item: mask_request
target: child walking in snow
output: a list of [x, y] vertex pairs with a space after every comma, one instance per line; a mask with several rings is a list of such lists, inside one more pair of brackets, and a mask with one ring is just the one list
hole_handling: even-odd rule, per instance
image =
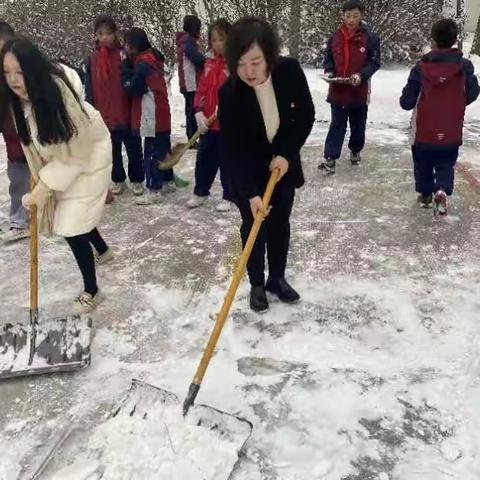
[[[0, 127], [0, 131], [3, 135], [5, 141], [7, 152], [7, 174], [9, 179], [10, 211], [9, 219], [10, 223], [10, 227], [8, 231], [3, 234], [1, 238], [3, 243], [9, 243], [29, 237], [29, 214], [23, 206], [21, 202], [22, 197], [30, 191], [30, 174], [24, 153], [21, 146], [10, 112], [5, 112], [3, 123]], [[0, 50], [6, 42], [14, 36], [14, 30], [7, 22], [0, 22]]]
[[126, 175], [123, 164], [122, 151], [122, 143], [125, 147], [128, 159], [128, 175], [133, 193], [137, 195], [143, 195], [144, 174], [142, 160], [142, 147], [140, 138], [132, 134], [130, 117], [131, 111], [131, 101], [122, 85], [120, 69], [124, 54], [117, 36], [117, 27], [113, 18], [109, 16], [101, 16], [96, 19], [94, 27], [96, 42], [95, 49], [86, 63], [86, 74], [85, 78], [86, 100], [99, 110], [110, 131], [112, 143], [113, 164], [112, 171], [112, 186], [111, 191], [116, 195], [121, 194], [125, 186]]
[[472, 63], [463, 57], [462, 52], [452, 46], [457, 42], [458, 28], [456, 23], [449, 19], [441, 19], [432, 26], [432, 50], [419, 61], [412, 69], [400, 100], [401, 107], [406, 110], [414, 110], [411, 125], [411, 139], [416, 190], [419, 194], [418, 201], [421, 206], [427, 208], [434, 202], [435, 211], [443, 215], [447, 214], [447, 196], [452, 195], [454, 187], [454, 167], [458, 158], [459, 148], [462, 143], [464, 115], [467, 106], [478, 98], [480, 90]]
[[218, 104], [218, 91], [228, 77], [228, 69], [224, 56], [225, 48], [228, 32], [231, 26], [229, 22], [223, 19], [219, 19], [210, 26], [208, 34], [208, 40], [211, 51], [207, 58], [195, 96], [194, 106], [197, 113], [195, 115], [198, 127], [202, 134], [196, 161], [195, 172], [195, 185], [193, 197], [188, 201], [187, 206], [191, 208], [195, 208], [203, 204], [208, 198], [214, 180], [219, 169], [223, 192], [223, 200], [215, 206], [218, 212], [230, 211], [231, 201], [230, 188], [225, 170], [220, 143], [220, 126], [218, 121], [215, 117]]
[[171, 131], [171, 119], [167, 88], [164, 76], [164, 60], [163, 55], [152, 47], [144, 30], [137, 28], [133, 28], [125, 34], [125, 39], [128, 57], [122, 64], [122, 75], [123, 85], [127, 93], [132, 96], [132, 130], [139, 138], [144, 136], [144, 166], [148, 193], [140, 203], [159, 203], [162, 199], [161, 193], [169, 193], [176, 190], [173, 169], [163, 171], [158, 168], [158, 162], [163, 161], [171, 149], [170, 135]]
[[183, 22], [183, 31], [176, 33], [177, 57], [180, 92], [184, 95], [185, 103], [186, 133], [189, 140], [197, 130], [197, 126], [194, 107], [194, 99], [200, 74], [205, 62], [205, 57], [200, 53], [198, 45], [201, 29], [201, 22], [199, 18], [193, 15], [185, 15]]
[[365, 9], [361, 1], [357, 0], [348, 0], [343, 5], [343, 25], [328, 41], [326, 54], [324, 60], [324, 69], [326, 74], [331, 77], [340, 77], [349, 79], [348, 83], [331, 83], [327, 100], [331, 105], [331, 112], [332, 118], [324, 149], [324, 160], [318, 168], [330, 174], [335, 172], [336, 160], [340, 157], [348, 123], [350, 123], [350, 133], [349, 148], [351, 152], [350, 158], [352, 165], [358, 165], [361, 160], [360, 154], [364, 147], [370, 89], [370, 79], [380, 67], [380, 42], [378, 36], [367, 28], [362, 20]]

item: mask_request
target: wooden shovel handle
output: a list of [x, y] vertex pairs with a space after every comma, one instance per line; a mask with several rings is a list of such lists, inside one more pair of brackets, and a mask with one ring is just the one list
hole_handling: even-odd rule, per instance
[[[261, 225], [265, 218], [262, 213], [258, 212], [246, 243], [236, 267], [235, 271], [221, 309], [218, 315], [207, 345], [194, 378], [193, 383], [199, 386], [203, 379], [223, 328], [239, 285], [244, 275], [249, 258], [259, 232]], [[264, 194], [262, 200], [265, 207], [268, 207], [276, 184], [278, 180], [280, 171], [276, 168], [271, 174]]]
[[[31, 205], [30, 208], [30, 309], [33, 311], [38, 309], [38, 230], [37, 207], [36, 205]], [[32, 177], [31, 182], [31, 190], [33, 190], [36, 184]]]

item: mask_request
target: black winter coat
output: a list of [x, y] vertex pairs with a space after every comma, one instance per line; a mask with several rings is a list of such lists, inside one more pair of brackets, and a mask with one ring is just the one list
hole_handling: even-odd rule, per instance
[[305, 183], [300, 158], [300, 151], [310, 134], [315, 118], [315, 111], [308, 84], [304, 72], [296, 59], [281, 57], [271, 74], [280, 117], [280, 126], [271, 144], [268, 139], [260, 107], [254, 90], [238, 78], [232, 76], [225, 83], [219, 93], [219, 105], [218, 114], [225, 165], [235, 197], [239, 199], [251, 198], [262, 195], [269, 177], [269, 165], [274, 156], [282, 156], [289, 161], [289, 170], [281, 181], [299, 188]]

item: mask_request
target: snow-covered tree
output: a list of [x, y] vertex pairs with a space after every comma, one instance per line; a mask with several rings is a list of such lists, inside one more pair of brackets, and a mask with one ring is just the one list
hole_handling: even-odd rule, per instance
[[73, 65], [78, 65], [88, 54], [92, 47], [93, 41], [93, 24], [96, 16], [102, 14], [112, 14], [121, 27], [132, 23], [132, 19], [128, 13], [126, 0], [86, 0], [79, 2], [64, 0], [37, 0], [33, 3], [29, 0], [8, 0], [4, 2], [5, 20], [12, 24], [18, 33], [25, 35], [40, 45], [52, 59], [60, 59]]
[[139, 0], [132, 1], [129, 7], [129, 11], [135, 21], [135, 25], [144, 28], [148, 35], [153, 45], [156, 47], [165, 55], [168, 73], [172, 73], [176, 58], [175, 34], [181, 27], [182, 19], [185, 12], [183, 6], [184, 2], [181, 0]]
[[[205, 26], [221, 16], [233, 21], [244, 15], [256, 15], [264, 17], [277, 27], [284, 46], [283, 51], [299, 58], [305, 64], [320, 65], [323, 55], [323, 48], [328, 37], [340, 24], [341, 0], [84, 0], [80, 2], [72, 0], [0, 0], [0, 13], [2, 5], [5, 18], [20, 32], [27, 35], [44, 47], [52, 57], [65, 59], [73, 64], [78, 64], [92, 47], [93, 39], [92, 24], [98, 14], [111, 13], [121, 26], [135, 25], [145, 28], [154, 43], [164, 54], [170, 67], [175, 61], [175, 33], [181, 26], [183, 15], [187, 13], [195, 13], [199, 15]], [[431, 24], [439, 15], [442, 6], [446, 12], [458, 0], [364, 0], [367, 9], [366, 21], [381, 37], [384, 62], [401, 62], [408, 63], [418, 58], [428, 41]]]
[[[407, 63], [411, 62], [420, 56], [424, 47], [428, 45], [431, 25], [440, 13], [438, 0], [400, 0], [393, 2], [389, 0], [364, 0], [366, 8], [365, 21], [381, 37], [383, 59], [385, 63], [398, 62]], [[300, 56], [303, 62], [318, 65], [322, 58], [322, 50], [329, 35], [340, 25], [341, 8], [342, 2], [335, 0], [305, 0], [302, 10], [303, 14], [302, 23], [303, 38]]]
[[476, 30], [473, 44], [471, 53], [480, 56], [480, 17], [479, 17]]

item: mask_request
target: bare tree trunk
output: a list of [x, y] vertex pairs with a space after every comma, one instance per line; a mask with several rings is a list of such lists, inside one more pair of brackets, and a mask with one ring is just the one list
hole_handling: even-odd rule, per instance
[[301, 23], [302, 4], [301, 0], [290, 0], [290, 8], [289, 31], [289, 37], [288, 41], [289, 53], [291, 57], [298, 58], [300, 51]]

